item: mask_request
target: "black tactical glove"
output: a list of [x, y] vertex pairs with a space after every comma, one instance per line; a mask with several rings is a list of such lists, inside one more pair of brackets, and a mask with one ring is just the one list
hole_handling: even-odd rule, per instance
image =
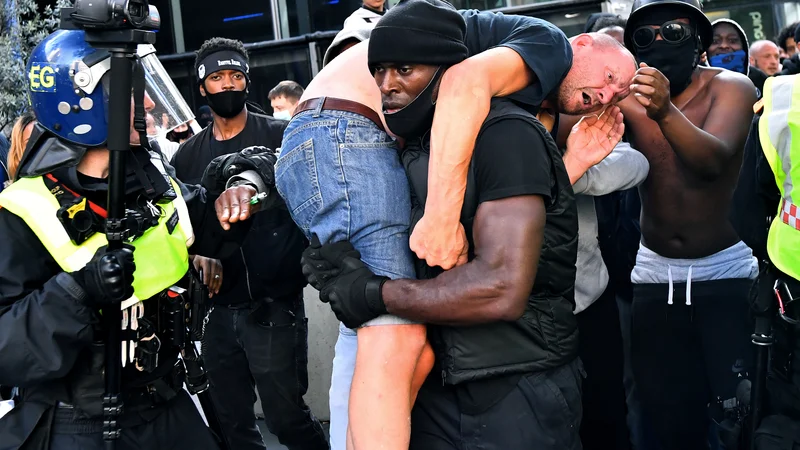
[[133, 296], [133, 276], [135, 269], [133, 247], [127, 244], [122, 249], [110, 251], [104, 246], [98, 249], [91, 261], [83, 268], [71, 274], [76, 281], [83, 287], [87, 294], [89, 306], [100, 307], [121, 302]]
[[261, 179], [263, 186], [255, 186], [259, 191], [261, 187], [273, 188], [275, 184], [274, 168], [277, 157], [273, 151], [263, 146], [253, 146], [244, 149], [234, 154], [220, 156], [212, 160], [204, 172], [201, 183], [213, 196], [218, 196], [225, 190], [229, 179], [246, 171], [254, 171]]
[[349, 242], [345, 241], [329, 244], [321, 245], [318, 238], [313, 236], [310, 247], [303, 252], [301, 260], [302, 270], [311, 285], [320, 290], [320, 299], [330, 305], [337, 318], [349, 328], [356, 328], [370, 320], [388, 312], [383, 301], [381, 291], [382, 286], [389, 278], [375, 275], [360, 259], [360, 255]]

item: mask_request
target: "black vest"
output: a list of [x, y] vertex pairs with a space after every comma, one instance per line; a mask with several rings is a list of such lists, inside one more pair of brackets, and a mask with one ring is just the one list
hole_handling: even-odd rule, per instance
[[[566, 364], [575, 358], [578, 346], [577, 323], [573, 313], [578, 229], [577, 214], [572, 187], [560, 153], [548, 131], [533, 115], [507, 100], [495, 99], [481, 130], [501, 119], [514, 118], [524, 120], [543, 135], [551, 161], [551, 200], [546, 206], [546, 226], [536, 279], [523, 316], [515, 322], [501, 322], [465, 327], [429, 326], [429, 337], [437, 355], [437, 363], [441, 366], [443, 381], [453, 384], [505, 375], [546, 370]], [[427, 192], [429, 138], [409, 142], [401, 157], [412, 188], [412, 224], [416, 224], [423, 214]], [[472, 165], [470, 165], [461, 217], [470, 245], [469, 259], [474, 258], [474, 244], [472, 240], [472, 226], [478, 206], [478, 194]], [[428, 267], [424, 262], [417, 260], [417, 274], [419, 278], [430, 279], [441, 273], [441, 269]]]

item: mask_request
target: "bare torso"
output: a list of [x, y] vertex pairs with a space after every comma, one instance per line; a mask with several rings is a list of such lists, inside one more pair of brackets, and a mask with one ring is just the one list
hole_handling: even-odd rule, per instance
[[[671, 258], [697, 258], [707, 256], [722, 250], [738, 242], [739, 238], [728, 219], [730, 204], [737, 181], [743, 153], [743, 142], [736, 150], [735, 156], [730, 159], [719, 177], [711, 181], [700, 177], [688, 169], [679, 158], [667, 141], [657, 123], [647, 117], [645, 110], [632, 96], [619, 104], [622, 109], [632, 145], [646, 156], [650, 164], [649, 176], [639, 188], [642, 202], [641, 227], [643, 244], [660, 255]], [[717, 95], [722, 95], [722, 90], [715, 78], [721, 71], [710, 69], [700, 71], [693, 76], [693, 80], [687, 90], [672, 99], [673, 103], [693, 125], [702, 128]]]
[[381, 95], [375, 80], [369, 70], [367, 57], [368, 47], [368, 41], [360, 43], [345, 51], [324, 67], [306, 88], [300, 102], [324, 96], [354, 101], [373, 109], [383, 120]]

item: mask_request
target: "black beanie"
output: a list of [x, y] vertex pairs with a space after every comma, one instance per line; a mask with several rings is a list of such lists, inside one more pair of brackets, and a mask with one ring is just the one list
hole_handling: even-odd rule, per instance
[[401, 0], [396, 6], [388, 10], [378, 22], [370, 35], [368, 54], [368, 63], [371, 70], [378, 63], [393, 63], [439, 65], [452, 65], [462, 61], [468, 57], [468, 50], [464, 42], [466, 31], [466, 22], [452, 5], [442, 0]]

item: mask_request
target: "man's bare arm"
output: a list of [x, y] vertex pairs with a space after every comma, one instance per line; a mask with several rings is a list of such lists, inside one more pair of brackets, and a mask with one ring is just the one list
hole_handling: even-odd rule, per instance
[[710, 179], [715, 179], [723, 173], [731, 158], [743, 149], [753, 114], [751, 106], [757, 99], [756, 92], [748, 78], [738, 77], [732, 80], [717, 80], [714, 99], [708, 116], [702, 129], [695, 126], [673, 105], [666, 117], [658, 124], [673, 149], [683, 163], [695, 172]]
[[[479, 131], [489, 111], [491, 98], [506, 96], [516, 92], [536, 81], [536, 77], [518, 53], [508, 47], [496, 47], [476, 55], [448, 69], [441, 81], [431, 135], [431, 149], [426, 214], [418, 224], [410, 243], [412, 250], [422, 259], [426, 259], [429, 265], [440, 265], [447, 270], [454, 265], [458, 255], [451, 252], [465, 249], [465, 242], [455, 244], [460, 225], [459, 219], [464, 197], [467, 172]], [[444, 248], [428, 248], [428, 241], [423, 241], [420, 236], [446, 236]]]
[[482, 203], [478, 208], [474, 224], [475, 258], [468, 263], [443, 273], [434, 279], [426, 280], [399, 280], [387, 281], [383, 286], [382, 295], [388, 311], [393, 314], [421, 322], [448, 325], [466, 325], [518, 319], [524, 311], [536, 274], [542, 244], [546, 213], [542, 196], [526, 195]]

